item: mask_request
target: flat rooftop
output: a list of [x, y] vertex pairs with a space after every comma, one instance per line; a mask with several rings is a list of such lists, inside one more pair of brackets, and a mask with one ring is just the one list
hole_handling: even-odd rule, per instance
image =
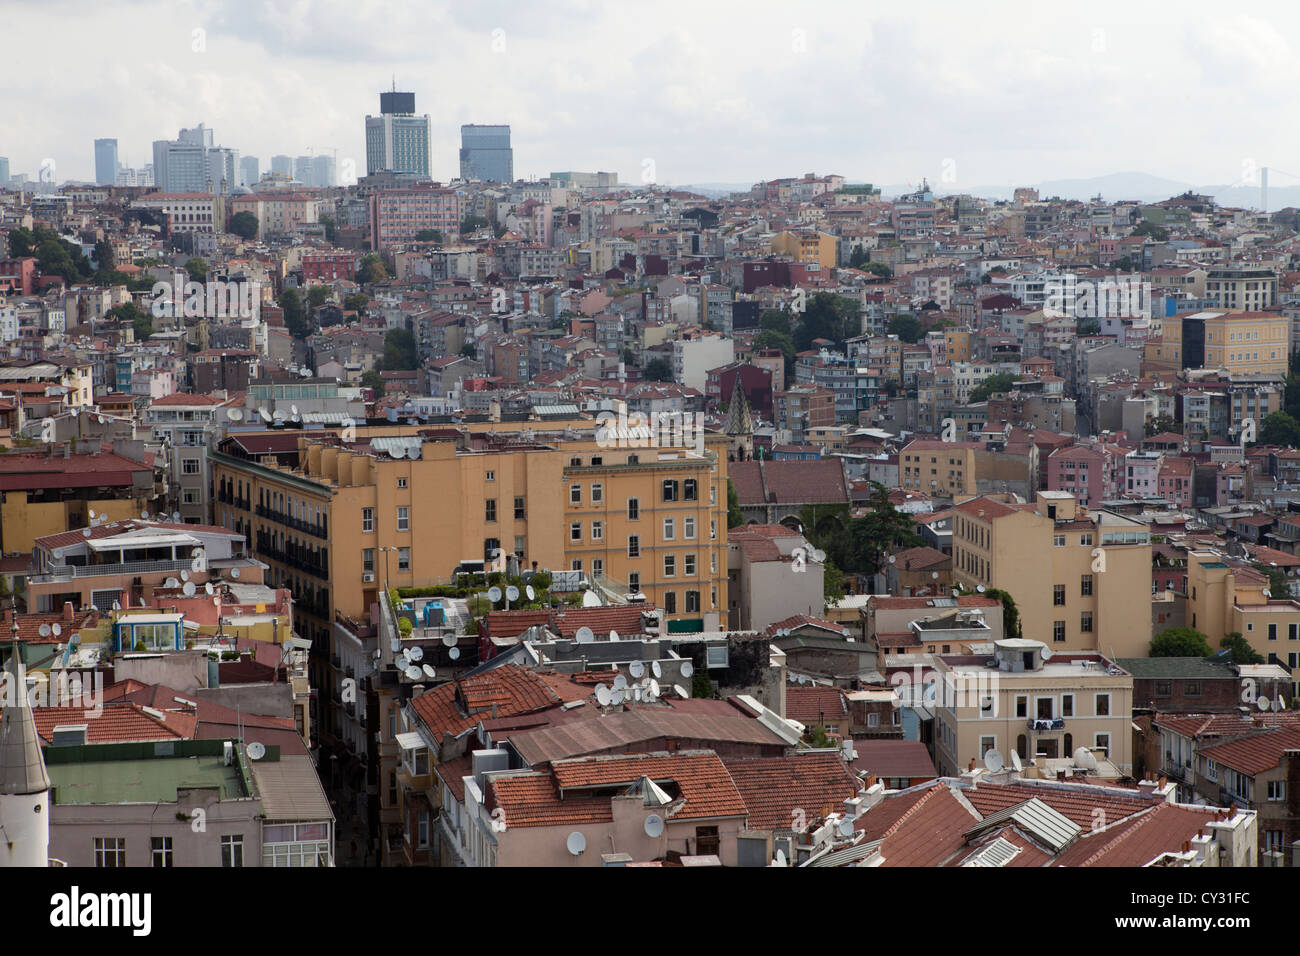
[[136, 803], [175, 803], [178, 798], [178, 790], [197, 788], [218, 789], [222, 800], [252, 796], [246, 789], [237, 764], [226, 765], [221, 756], [183, 756], [127, 760], [87, 760], [83, 762], [47, 763], [47, 771], [53, 790], [52, 802], [56, 805], [90, 805]]

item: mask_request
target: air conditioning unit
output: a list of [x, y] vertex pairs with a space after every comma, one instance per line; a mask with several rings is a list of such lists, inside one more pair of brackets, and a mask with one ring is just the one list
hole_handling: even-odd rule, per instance
[[375, 572], [363, 572], [363, 582], [368, 583], [373, 583], [375, 580]]

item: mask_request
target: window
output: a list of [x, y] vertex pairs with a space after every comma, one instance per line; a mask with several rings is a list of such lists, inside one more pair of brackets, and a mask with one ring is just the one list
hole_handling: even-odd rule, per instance
[[1074, 716], [1074, 694], [1063, 694], [1061, 700], [1061, 717], [1070, 717]]
[[592, 541], [598, 541], [603, 540], [603, 521], [593, 521], [591, 525], [591, 537]]
[[696, 590], [689, 590], [685, 592], [685, 612], [690, 613], [698, 613], [700, 610], [700, 592]]
[[408, 479], [405, 477], [399, 477], [397, 480], [397, 489], [406, 489], [408, 486]]
[[1015, 698], [1015, 716], [1022, 718], [1027, 718], [1028, 706], [1028, 697], [1025, 695], [1017, 695]]
[[1200, 680], [1187, 680], [1183, 682], [1183, 691], [1185, 696], [1197, 697], [1202, 695]]
[[720, 842], [718, 826], [696, 827], [696, 838], [695, 855], [717, 855], [720, 850]]
[[692, 553], [684, 555], [684, 563], [683, 570], [685, 576], [696, 576], [696, 555]]
[[1284, 849], [1284, 831], [1277, 829], [1268, 829], [1264, 831], [1266, 852], [1282, 852]]
[[374, 522], [374, 509], [368, 507], [362, 509], [362, 529], [363, 533], [372, 533], [375, 531]]
[[685, 479], [683, 482], [683, 500], [690, 501], [694, 501], [698, 500], [697, 479]]
[[1091, 596], [1093, 593], [1093, 577], [1091, 574], [1081, 575], [1081, 596]]
[[1062, 534], [1053, 535], [1053, 547], [1064, 547], [1066, 543], [1066, 536]]
[[573, 504], [582, 504], [582, 486], [576, 482], [570, 485], [569, 491], [570, 503]]
[[604, 567], [603, 558], [594, 558], [592, 562], [592, 574], [598, 576], [603, 575]]
[[490, 470], [485, 472], [485, 481], [492, 482], [490, 481], [495, 481], [495, 472]]
[[639, 535], [628, 535], [627, 553], [629, 558], [635, 558], [640, 556], [639, 539]]
[[372, 548], [362, 550], [363, 566], [363, 571], [367, 573], [373, 573], [375, 569], [375, 560], [376, 550]]
[[1081, 613], [1080, 622], [1080, 629], [1082, 633], [1091, 633], [1093, 630], [1093, 615], [1091, 611], [1086, 611]]
[[983, 735], [980, 737], [979, 752], [979, 757], [982, 761], [988, 752], [988, 751], [996, 749], [996, 737], [991, 735]]
[[410, 571], [410, 547], [398, 547], [398, 571]]
[[517, 520], [524, 520], [526, 517], [525, 497], [514, 497], [514, 518]]
[[675, 480], [664, 480], [662, 483], [662, 500], [665, 502], [678, 501], [678, 494], [679, 482]]
[[1110, 734], [1106, 733], [1097, 733], [1094, 737], [1095, 742], [1094, 747], [1102, 750], [1105, 757], [1110, 757]]
[[1267, 801], [1281, 801], [1285, 800], [1285, 781], [1281, 780], [1267, 781]]
[[666, 614], [674, 614], [677, 610], [676, 592], [672, 591], [668, 591], [663, 594], [664, 600], [664, 609]]
[[683, 518], [683, 535], [686, 540], [692, 540], [696, 538], [696, 520], [694, 516], [687, 516]]
[[152, 865], [155, 868], [167, 868], [173, 866], [173, 856], [172, 837], [168, 836], [151, 838]]
[[1066, 641], [1065, 620], [1054, 621], [1053, 628], [1053, 642], [1062, 643]]
[[1268, 626], [1268, 641], [1277, 641], [1277, 623], [1270, 623]]
[[198, 475], [200, 472], [199, 458], [184, 458], [182, 461], [182, 474], [187, 475]]
[[[494, 523], [497, 519], [497, 504], [496, 499], [485, 499], [485, 521]], [[403, 529], [399, 525], [399, 531]]]
[[243, 840], [242, 835], [221, 836], [221, 853], [222, 867], [230, 868], [243, 866]]
[[632, 593], [636, 593], [640, 591], [640, 577], [639, 572], [629, 572], [628, 577], [628, 581], [629, 589]]
[[1095, 716], [1110, 716], [1110, 694], [1095, 694]]
[[675, 561], [675, 555], [668, 554], [663, 556], [663, 571], [664, 577], [674, 577], [676, 568]]
[[1154, 695], [1157, 697], [1168, 697], [1172, 695], [1172, 681], [1168, 680], [1157, 680], [1154, 684]]
[[[409, 531], [409, 506], [397, 506], [396, 526], [396, 530], [400, 532]], [[495, 509], [495, 502], [493, 502], [493, 512]]]
[[675, 539], [675, 523], [674, 519], [670, 517], [663, 518], [663, 540], [670, 541]]
[[1065, 606], [1065, 585], [1054, 585], [1053, 592], [1053, 606]]
[[429, 846], [430, 828], [430, 813], [426, 810], [422, 810], [419, 814], [418, 821], [417, 842], [417, 846], [421, 848], [425, 848]]
[[982, 696], [979, 703], [980, 709], [980, 716], [983, 718], [991, 718], [996, 716], [996, 702], [994, 696]]
[[717, 524], [716, 519], [710, 519], [710, 540], [716, 540], [717, 536]]
[[126, 866], [125, 850], [126, 844], [125, 838], [104, 838], [96, 837], [94, 841], [95, 867], [100, 868], [113, 868]]
[[627, 516], [628, 520], [639, 520], [639, 499], [635, 498], [629, 498], [627, 504]]
[[182, 504], [201, 504], [200, 497], [198, 490], [194, 489], [182, 489]]
[[580, 542], [582, 539], [582, 522], [572, 522], [570, 526], [570, 538], [571, 542]]

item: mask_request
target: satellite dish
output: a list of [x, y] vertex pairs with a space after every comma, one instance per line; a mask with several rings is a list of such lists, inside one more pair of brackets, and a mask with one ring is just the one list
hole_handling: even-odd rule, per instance
[[897, 559], [895, 555], [890, 555], [887, 561], [891, 564], [895, 564]]
[[141, 519], [144, 520], [148, 520], [149, 516], [147, 511], [143, 511], [141, 514]]
[[654, 661], [651, 665], [651, 670], [654, 677], [659, 678], [663, 676], [661, 667], [658, 661]]
[[619, 636], [617, 631], [613, 629], [609, 633], [609, 640], [612, 642], [619, 642]]
[[686, 689], [679, 684], [674, 684], [674, 690], [681, 699], [688, 699], [690, 696]]
[[513, 602], [518, 600], [520, 593], [517, 587], [513, 585], [509, 585], [506, 589], [506, 596], [509, 601]]
[[395, 459], [402, 459], [406, 458], [406, 448], [403, 446], [396, 446], [391, 451], [391, 457]]
[[598, 704], [603, 707], [610, 705], [612, 698], [612, 694], [609, 688], [603, 684], [598, 684], [595, 688], [595, 694]]
[[645, 819], [644, 826], [644, 830], [647, 836], [654, 838], [658, 838], [664, 831], [664, 822], [662, 818], [656, 814], [651, 814]]
[[1081, 746], [1074, 751], [1074, 761], [1076, 766], [1088, 770], [1095, 770], [1097, 767], [1097, 761], [1093, 754], [1086, 748]]
[[96, 512], [92, 509], [88, 509], [88, 517], [93, 521], [96, 517]]
[[246, 753], [250, 760], [256, 761], [262, 759], [266, 754], [266, 748], [264, 744], [258, 741], [255, 741], [248, 744], [246, 748]]
[[399, 653], [401, 650], [401, 643], [400, 638], [393, 638], [390, 642], [390, 647], [393, 653]]
[[611, 703], [616, 706], [622, 704], [626, 696], [626, 691], [623, 689], [615, 689], [611, 695]]
[[986, 588], [982, 585], [978, 585], [976, 589], [978, 593], [984, 593], [985, 589]]
[[525, 589], [525, 593], [528, 600], [531, 601], [535, 600], [536, 593], [532, 585], [527, 585]]
[[237, 567], [231, 569], [230, 573], [232, 578], [237, 580], [240, 576], [240, 569]]
[[57, 637], [61, 635], [62, 631], [62, 626], [58, 623], [54, 623], [51, 628], [53, 636]]
[[594, 642], [595, 638], [593, 630], [588, 626], [578, 628], [575, 636], [578, 643], [582, 644]]
[[405, 676], [412, 680], [418, 681], [423, 675], [421, 668], [411, 665], [405, 669]]
[[407, 653], [410, 659], [417, 662], [421, 661], [423, 657], [423, 649], [418, 646], [410, 648]]
[[840, 821], [838, 825], [838, 832], [840, 836], [845, 838], [853, 836], [855, 826], [853, 818], [845, 816]]
[[639, 661], [634, 661], [629, 666], [629, 672], [633, 678], [639, 679], [645, 675], [645, 666]]
[[661, 691], [660, 686], [657, 680], [651, 679], [649, 686], [649, 697], [651, 700], [659, 698], [661, 695]]
[[448, 655], [451, 660], [458, 660], [460, 656], [460, 651], [458, 647], [453, 647], [448, 651]]
[[174, 511], [172, 515], [173, 522], [180, 522], [181, 518], [181, 515], [179, 511]]
[[775, 858], [774, 865], [780, 867], [785, 867], [787, 864], [785, 854], [783, 849], [777, 849]]
[[628, 684], [627, 679], [621, 673], [613, 679], [613, 689], [617, 691], [626, 688]]
[[498, 587], [493, 586], [488, 592], [489, 599], [494, 604], [501, 601], [502, 597], [502, 590]]
[[436, 669], [428, 663], [422, 665], [422, 669], [425, 675], [431, 679], [436, 678]]
[[580, 855], [585, 851], [586, 845], [585, 835], [578, 831], [571, 832], [566, 840], [566, 846], [570, 854], [576, 857]]
[[452, 634], [447, 634], [442, 637], [442, 642], [444, 646], [450, 648], [455, 646], [457, 642], [456, 636]]
[[213, 585], [209, 582], [204, 585], [206, 594], [210, 596], [214, 593]]
[[192, 597], [196, 594], [197, 588], [194, 582], [186, 581], [183, 587], [183, 592], [185, 596]]
[[582, 607], [598, 607], [602, 606], [602, 601], [592, 590], [583, 591]]
[[181, 571], [181, 577], [182, 581], [189, 581], [189, 571]]
[[684, 661], [680, 667], [680, 673], [683, 678], [689, 678], [693, 675], [694, 669], [693, 664], [689, 661]]
[[1003, 758], [1000, 752], [993, 748], [986, 753], [984, 759], [985, 767], [991, 772], [996, 772], [1001, 770], [1004, 765]]
[[87, 538], [91, 537], [92, 533], [91, 528], [86, 528], [82, 530], [83, 536]]
[[38, 633], [43, 637], [49, 637], [51, 634], [51, 627], [47, 624], [41, 624], [38, 629]]
[[117, 611], [121, 611], [121, 606], [120, 602], [115, 600], [112, 606], [112, 610]]
[[1024, 769], [1019, 754], [1013, 749], [1010, 754], [1011, 763], [1015, 771], [1019, 773]]
[[1053, 655], [1050, 648], [1044, 647], [1041, 654], [1042, 660], [1046, 661], [1051, 659]]

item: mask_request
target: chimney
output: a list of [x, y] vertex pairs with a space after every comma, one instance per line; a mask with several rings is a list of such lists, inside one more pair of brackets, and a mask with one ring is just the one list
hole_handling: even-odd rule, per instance
[[968, 772], [975, 772], [977, 764], [975, 759], [971, 758], [967, 768]]
[[74, 623], [75, 611], [73, 604], [70, 602], [64, 602], [62, 611], [63, 617], [63, 621], [66, 623]]
[[1064, 768], [1056, 770], [1056, 773], [1058, 782], [1064, 782], [1066, 778], [1066, 772]]
[[1139, 792], [1143, 798], [1151, 797], [1154, 793], [1158, 786], [1157, 782], [1148, 779], [1144, 779], [1139, 782], [1138, 788]]

